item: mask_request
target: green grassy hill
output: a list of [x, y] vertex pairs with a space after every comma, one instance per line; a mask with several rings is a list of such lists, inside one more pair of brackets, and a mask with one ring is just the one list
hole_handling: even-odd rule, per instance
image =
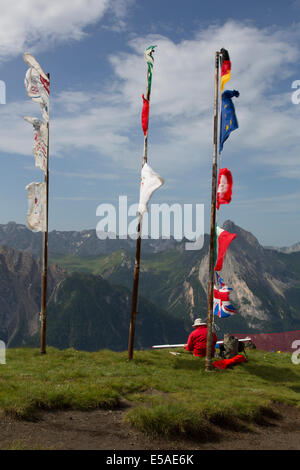
[[120, 406], [125, 398], [129, 406], [124, 419], [137, 429], [152, 435], [183, 435], [200, 437], [209, 431], [210, 424], [251, 427], [251, 423], [262, 421], [265, 415], [272, 413], [272, 403], [276, 402], [300, 406], [299, 390], [300, 376], [300, 367], [291, 363], [291, 355], [287, 353], [267, 353], [256, 350], [248, 351], [249, 362], [221, 371], [206, 373], [204, 359], [195, 358], [186, 352], [172, 357], [167, 350], [145, 351], [136, 352], [133, 360], [128, 362], [126, 353], [107, 350], [91, 353], [71, 349], [60, 351], [49, 347], [46, 356], [41, 356], [37, 349], [25, 349], [11, 349], [7, 351], [7, 364], [0, 367], [0, 409], [2, 413], [25, 419], [33, 419], [39, 410], [55, 410], [60, 409], [89, 410], [99, 408], [113, 409]]

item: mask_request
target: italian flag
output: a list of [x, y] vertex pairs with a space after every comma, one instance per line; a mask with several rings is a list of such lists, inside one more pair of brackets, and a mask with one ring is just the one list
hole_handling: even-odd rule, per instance
[[228, 248], [232, 241], [236, 238], [236, 234], [234, 234], [230, 233], [223, 229], [217, 226], [216, 231], [216, 250], [215, 257], [216, 261], [215, 266], [215, 271], [221, 271], [222, 269], [224, 258], [226, 254]]

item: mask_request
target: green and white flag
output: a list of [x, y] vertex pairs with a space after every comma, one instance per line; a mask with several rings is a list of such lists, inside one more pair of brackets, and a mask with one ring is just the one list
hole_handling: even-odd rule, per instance
[[148, 69], [148, 93], [150, 97], [151, 90], [152, 78], [152, 74], [154, 63], [154, 59], [153, 55], [154, 51], [157, 46], [155, 45], [151, 45], [153, 46], [149, 46], [144, 52], [144, 56], [146, 63], [147, 61]]

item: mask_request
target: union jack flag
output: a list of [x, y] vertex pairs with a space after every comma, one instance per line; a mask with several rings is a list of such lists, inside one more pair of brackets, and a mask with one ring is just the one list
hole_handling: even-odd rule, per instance
[[215, 315], [221, 318], [229, 317], [237, 312], [236, 308], [232, 305], [230, 298], [230, 293], [232, 290], [232, 288], [227, 286], [224, 282], [222, 278], [216, 272], [216, 284], [214, 287], [214, 315]]

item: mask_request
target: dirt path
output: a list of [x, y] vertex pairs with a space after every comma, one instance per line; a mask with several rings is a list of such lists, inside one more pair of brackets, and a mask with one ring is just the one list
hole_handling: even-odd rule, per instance
[[0, 449], [18, 448], [31, 449], [95, 450], [192, 450], [211, 449], [220, 450], [224, 449], [287, 450], [300, 450], [300, 410], [292, 407], [281, 405], [274, 405], [274, 410], [281, 416], [276, 419], [269, 418], [264, 425], [255, 425], [252, 432], [236, 432], [226, 429], [222, 429], [218, 426], [213, 427], [216, 434], [215, 438], [209, 442], [204, 443], [182, 439], [173, 440], [159, 439], [152, 439], [134, 430], [122, 422], [124, 410], [109, 411], [99, 410], [88, 412], [70, 411], [42, 412], [37, 420], [33, 422], [15, 420], [7, 417], [0, 419]]

